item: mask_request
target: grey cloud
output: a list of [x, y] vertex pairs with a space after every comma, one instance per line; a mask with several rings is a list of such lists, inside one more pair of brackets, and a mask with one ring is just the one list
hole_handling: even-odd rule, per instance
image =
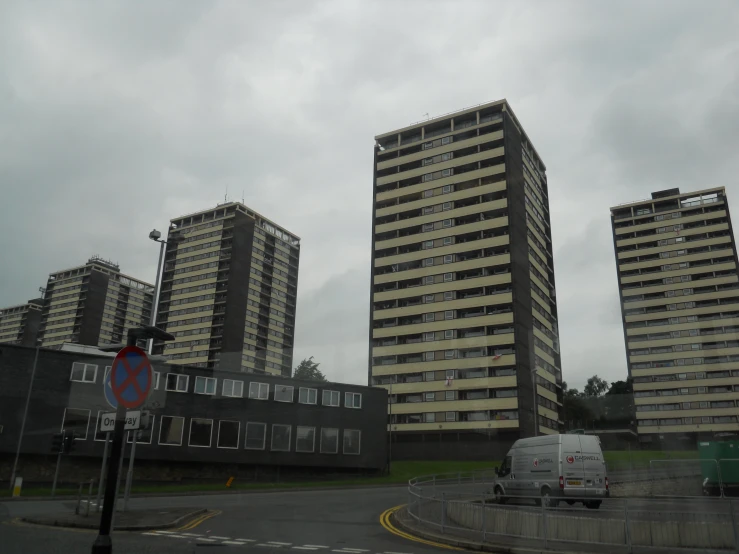
[[724, 184], [731, 188], [738, 168], [739, 64], [739, 7], [733, 2], [505, 2], [337, 2], [158, 2], [147, 5], [3, 2], [0, 12], [0, 258], [14, 263], [0, 263], [0, 306], [34, 297], [50, 271], [78, 264], [95, 252], [118, 261], [125, 272], [153, 281], [158, 248], [145, 238], [152, 227], [165, 228], [169, 218], [217, 204], [227, 191], [302, 237], [296, 356], [315, 355], [333, 379], [366, 381], [373, 136], [420, 119], [506, 96], [548, 167], [564, 376], [572, 385], [585, 379], [595, 363], [607, 364], [598, 373], [614, 380], [625, 372], [608, 207], [678, 184], [686, 189]]

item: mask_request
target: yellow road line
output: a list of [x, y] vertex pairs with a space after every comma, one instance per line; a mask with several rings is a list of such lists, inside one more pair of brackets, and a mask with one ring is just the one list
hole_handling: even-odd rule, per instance
[[395, 507], [394, 507], [387, 510], [380, 515], [380, 524], [388, 531], [396, 535], [404, 538], [410, 540], [428, 545], [451, 550], [464, 550], [449, 545], [419, 538], [404, 532], [395, 527], [390, 521], [390, 515], [406, 505], [400, 505]]
[[205, 521], [222, 513], [222, 511], [218, 510], [209, 511], [193, 520], [183, 526], [174, 530], [181, 531], [193, 529]]

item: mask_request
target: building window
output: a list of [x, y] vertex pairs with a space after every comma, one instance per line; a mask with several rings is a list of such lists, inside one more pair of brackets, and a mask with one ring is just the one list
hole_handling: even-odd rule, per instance
[[249, 388], [249, 398], [251, 399], [268, 400], [269, 396], [269, 384], [256, 382], [251, 382]]
[[435, 339], [435, 333], [431, 332], [427, 332], [429, 333], [424, 333], [424, 341], [428, 342], [430, 341], [434, 341]]
[[435, 352], [424, 352], [424, 361], [434, 361], [435, 359]]
[[223, 379], [222, 394], [225, 397], [235, 397], [239, 398], [243, 397], [243, 381], [227, 379]]
[[422, 181], [425, 182], [427, 182], [433, 179], [433, 174], [424, 174], [422, 177]]
[[277, 424], [272, 424], [271, 451], [279, 451], [290, 452], [291, 425]]
[[428, 393], [424, 393], [424, 401], [428, 402], [432, 402], [436, 400], [434, 392], [426, 392]]
[[188, 392], [189, 376], [185, 375], [173, 373], [168, 373], [167, 378], [165, 390], [173, 392], [180, 392], [184, 393]]
[[238, 421], [220, 420], [218, 430], [217, 448], [234, 449], [238, 449], [239, 444], [240, 426], [240, 422]]
[[213, 419], [192, 418], [191, 421], [188, 446], [197, 447], [210, 447], [212, 437]]
[[434, 284], [434, 277], [432, 276], [428, 276], [424, 277], [424, 284], [428, 285], [430, 284]]
[[426, 241], [422, 244], [424, 245], [424, 249], [430, 249], [434, 248], [434, 241]]
[[444, 237], [443, 240], [443, 244], [444, 246], [451, 245], [454, 243], [453, 237]]
[[70, 377], [70, 381], [77, 382], [92, 383], [96, 383], [96, 375], [98, 366], [93, 364], [73, 363]]
[[[159, 390], [160, 384], [160, 379], [161, 373], [157, 371], [153, 372], [153, 385], [152, 383], [153, 390]], [[108, 368], [106, 368], [106, 378], [108, 373]]]
[[200, 376], [196, 376], [195, 382], [194, 393], [197, 394], [214, 395], [216, 392], [216, 378], [211, 378]]
[[433, 303], [435, 299], [434, 295], [425, 295], [424, 298], [424, 303]]
[[76, 440], [86, 440], [87, 436], [91, 411], [86, 409], [65, 408], [62, 424], [61, 431], [71, 432], [77, 434]]
[[322, 405], [326, 406], [335, 407], [340, 407], [340, 395], [339, 391], [325, 390], [324, 389], [322, 397]]
[[287, 402], [292, 403], [294, 395], [294, 386], [289, 386], [275, 385], [274, 400], [280, 402]]
[[423, 260], [423, 266], [426, 267], [433, 266], [434, 264], [434, 259], [432, 258], [428, 258]]
[[442, 178], [443, 177], [447, 177], [452, 175], [452, 170], [451, 168], [449, 169], [443, 169], [441, 173]]
[[455, 299], [455, 291], [448, 291], [444, 293], [444, 300], [446, 301], [450, 301]]
[[444, 333], [444, 338], [447, 340], [454, 339], [454, 335], [455, 331], [453, 330], [445, 330]]
[[315, 449], [315, 427], [310, 427], [298, 426], [296, 432], [296, 452], [313, 453]]
[[429, 371], [424, 373], [424, 380], [428, 382], [430, 381], [434, 381], [435, 379], [435, 372], [433, 371]]
[[260, 450], [264, 450], [266, 442], [266, 423], [252, 422], [246, 422], [245, 443], [245, 449]]
[[428, 314], [424, 314], [424, 321], [427, 322], [433, 322], [434, 320], [434, 313], [426, 313]]
[[304, 404], [309, 404], [313, 405], [317, 404], [317, 389], [307, 388], [300, 387], [299, 390], [299, 403]]
[[446, 350], [445, 353], [445, 359], [454, 359], [456, 356], [456, 350]]
[[455, 319], [454, 318], [454, 311], [452, 310], [448, 310], [444, 312], [444, 319], [449, 320]]
[[360, 455], [360, 449], [361, 431], [349, 429], [344, 429], [343, 446], [343, 453], [347, 455]]
[[335, 454], [338, 452], [338, 429], [332, 428], [321, 428], [320, 453]]
[[362, 393], [345, 392], [345, 407], [357, 409], [361, 409], [362, 405]]
[[456, 421], [456, 412], [446, 412], [445, 416], [445, 420], [448, 422], [452, 422]]
[[168, 445], [181, 446], [184, 426], [184, 417], [170, 416], [161, 416], [159, 439], [159, 445]]
[[444, 228], [448, 228], [453, 226], [453, 220], [451, 219], [444, 219], [442, 225]]
[[425, 190], [423, 193], [423, 197], [425, 198], [428, 198], [433, 196], [433, 189], [429, 190]]
[[447, 401], [451, 401], [455, 400], [455, 391], [445, 391], [445, 400]]
[[444, 262], [445, 264], [454, 262], [454, 255], [445, 255], [444, 258]]
[[449, 282], [454, 281], [454, 273], [445, 273], [443, 277], [443, 279], [445, 282]]
[[435, 413], [431, 412], [428, 412], [423, 414], [425, 423], [434, 423], [435, 421]]
[[[137, 444], [151, 444], [153, 437], [153, 432], [155, 420], [155, 415], [149, 415], [150, 419], [148, 428], [134, 431], [127, 433], [127, 443], [132, 443], [133, 439], [133, 435], [136, 435], [136, 440]], [[103, 441], [104, 439], [104, 433], [103, 435]]]
[[442, 205], [442, 210], [444, 211], [451, 210], [452, 208], [452, 203], [450, 202], [444, 202]]

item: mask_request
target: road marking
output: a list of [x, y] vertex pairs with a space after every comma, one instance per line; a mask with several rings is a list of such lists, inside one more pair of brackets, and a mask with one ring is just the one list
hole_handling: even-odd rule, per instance
[[329, 546], [321, 545], [316, 545], [308, 544], [303, 546], [306, 546], [304, 547], [321, 548], [329, 548]]
[[398, 506], [388, 509], [380, 515], [380, 524], [388, 531], [398, 536], [417, 542], [441, 548], [453, 550], [463, 550], [446, 544], [431, 541], [419, 538], [399, 530], [390, 521], [390, 516], [405, 505], [398, 505]]
[[293, 543], [288, 543], [272, 541], [268, 541], [268, 544], [283, 546], [289, 546]]
[[293, 546], [292, 549], [306, 550], [310, 550], [312, 551], [317, 550], [319, 549], [315, 547], [299, 546]]
[[275, 545], [262, 543], [257, 543], [256, 546], [265, 547], [275, 548]]
[[244, 546], [246, 545], [242, 542], [240, 542], [229, 540], [226, 540], [222, 541], [222, 544], [236, 545], [240, 546]]
[[222, 513], [220, 510], [212, 510], [214, 511], [209, 511], [202, 515], [196, 518], [190, 522], [177, 529], [175, 532], [180, 531], [184, 531], [193, 529], [205, 521]]
[[200, 534], [186, 533], [180, 533], [183, 535], [193, 537], [201, 537], [204, 535]]
[[249, 542], [256, 542], [256, 541], [252, 539], [238, 538], [233, 539], [236, 541]]
[[231, 540], [231, 537], [216, 536], [212, 535], [210, 537], [214, 539], [223, 540]]
[[183, 535], [170, 534], [172, 535], [167, 535], [168, 537], [175, 538], [185, 539], [189, 539], [191, 537], [187, 537]]
[[175, 532], [173, 531], [168, 531], [163, 530], [159, 531], [155, 531], [155, 533], [160, 534], [175, 534]]
[[203, 542], [218, 542], [214, 539], [206, 538], [199, 538], [196, 540]]
[[369, 550], [365, 549], [360, 549], [344, 547], [343, 550], [355, 552], [369, 552]]
[[156, 532], [145, 532], [141, 534], [145, 535], [158, 536], [163, 536]]

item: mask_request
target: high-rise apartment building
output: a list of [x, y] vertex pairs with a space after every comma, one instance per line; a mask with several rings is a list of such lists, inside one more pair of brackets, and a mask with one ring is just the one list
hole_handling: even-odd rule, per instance
[[211, 209], [173, 219], [169, 229], [156, 324], [176, 336], [175, 341], [155, 344], [154, 352], [166, 355], [173, 363], [212, 368], [239, 368], [247, 372], [264, 372], [279, 375], [291, 375], [292, 364], [300, 242], [298, 237], [240, 203], [228, 202]]
[[539, 416], [536, 434], [557, 433], [561, 423], [561, 376], [546, 169], [507, 102], [501, 100], [425, 121], [375, 137], [369, 383], [389, 389], [391, 429], [411, 440], [445, 442], [486, 433], [508, 439], [535, 434], [535, 416]]
[[687, 193], [674, 189], [652, 193], [651, 199], [628, 203], [611, 208], [611, 213], [629, 374], [632, 379], [638, 432], [643, 443], [662, 440], [688, 441], [710, 438], [716, 433], [739, 431], [739, 284], [737, 277], [737, 256], [725, 188], [719, 187]]
[[23, 304], [0, 309], [0, 343], [7, 343], [25, 346], [36, 346], [39, 326], [41, 319], [41, 315], [43, 299], [33, 299]]
[[152, 285], [121, 273], [118, 265], [94, 256], [84, 265], [56, 272], [49, 276], [46, 288], [39, 332], [40, 345], [44, 347], [60, 347], [64, 342], [95, 346], [125, 343], [128, 329], [150, 324], [153, 295]]

